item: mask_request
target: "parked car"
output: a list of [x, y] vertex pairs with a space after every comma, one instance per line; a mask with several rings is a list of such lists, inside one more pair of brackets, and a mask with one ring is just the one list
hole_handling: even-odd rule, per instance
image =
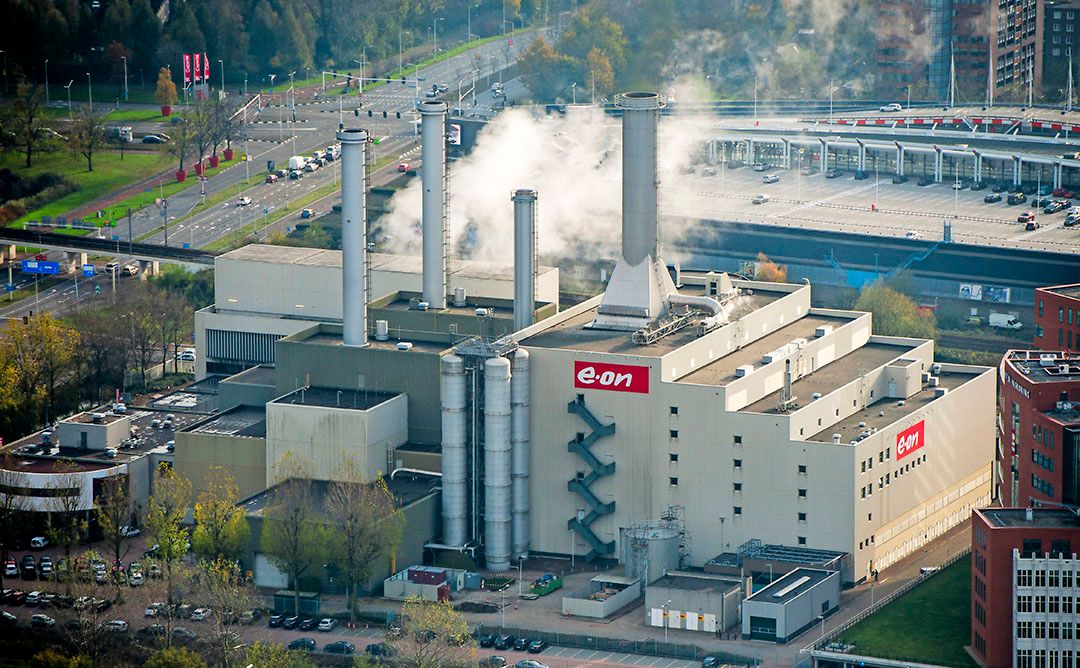
[[1036, 214], [1032, 211], [1025, 211], [1018, 216], [1017, 221], [1025, 224], [1034, 221], [1036, 218]]
[[188, 628], [184, 627], [174, 627], [172, 633], [173, 638], [182, 640], [191, 641], [197, 640], [199, 636]]
[[547, 642], [541, 639], [537, 639], [530, 642], [528, 648], [527, 652], [536, 654], [540, 653], [548, 647]]
[[355, 647], [353, 644], [346, 641], [335, 641], [324, 646], [323, 651], [326, 653], [333, 654], [350, 655], [355, 652]]
[[480, 668], [503, 668], [508, 665], [507, 661], [504, 657], [497, 655], [494, 655], [484, 658], [479, 661]]
[[825, 171], [825, 178], [829, 179], [833, 179], [842, 176], [843, 172], [837, 169], [833, 168]]
[[932, 185], [934, 183], [934, 179], [932, 177], [924, 176], [920, 177], [917, 183], [918, 186], [923, 186], [923, 187]]
[[764, 194], [757, 194], [752, 198], [751, 203], [756, 205], [761, 204], [767, 203], [770, 199], [768, 195]]
[[321, 632], [328, 632], [334, 630], [337, 625], [337, 620], [332, 618], [324, 618], [318, 622], [317, 630]]
[[278, 628], [282, 627], [285, 616], [280, 614], [275, 614], [268, 617], [268, 628]]
[[403, 173], [407, 172], [411, 169], [411, 165], [409, 163], [403, 162], [398, 164], [397, 169], [398, 172]]
[[1032, 204], [1037, 207], [1041, 208], [1050, 206], [1054, 201], [1048, 197], [1040, 197], [1032, 200]]
[[702, 668], [720, 668], [723, 664], [719, 657], [710, 655], [702, 658]]
[[26, 555], [22, 558], [21, 567], [21, 577], [25, 580], [37, 579], [37, 568], [36, 561], [32, 555]]
[[288, 178], [291, 180], [298, 180], [303, 178], [303, 171], [298, 169], [294, 169], [288, 172]]
[[301, 219], [308, 219], [313, 218], [315, 214], [314, 209], [306, 208], [301, 211]]
[[318, 620], [314, 618], [304, 618], [297, 626], [298, 630], [305, 631], [311, 631], [316, 629], [318, 625]]
[[18, 565], [14, 557], [9, 556], [5, 562], [4, 577], [17, 577], [19, 574], [19, 570]]
[[22, 605], [25, 603], [27, 596], [27, 592], [20, 590], [14, 590], [7, 601], [11, 605]]
[[759, 162], [759, 163], [754, 164], [753, 170], [757, 172], [763, 172], [769, 169], [770, 165], [764, 162]]
[[55, 619], [47, 615], [40, 613], [31, 616], [30, 625], [33, 628], [52, 628], [56, 624]]
[[295, 629], [300, 622], [300, 617], [296, 616], [287, 616], [283, 621], [280, 628], [289, 629]]
[[1014, 205], [1024, 203], [1028, 200], [1024, 193], [1010, 193], [1007, 198], [1007, 204]]
[[1032, 231], [1036, 230], [1040, 228], [1040, 224], [1035, 220], [1031, 220], [1025, 224], [1025, 230]]
[[970, 188], [973, 191], [978, 191], [986, 189], [987, 185], [985, 181], [975, 181], [971, 183]]
[[138, 629], [135, 633], [139, 637], [157, 638], [164, 637], [166, 630], [164, 625], [157, 623], [153, 623]]
[[515, 668], [548, 668], [546, 665], [534, 660], [530, 659], [524, 659], [515, 663]]
[[1008, 186], [1003, 183], [995, 183], [991, 188], [992, 192], [997, 193], [1005, 192], [1008, 190]]
[[879, 110], [881, 112], [897, 112], [902, 110], [902, 105], [898, 103], [890, 103], [880, 107]]
[[41, 549], [46, 547], [49, 545], [49, 541], [46, 537], [42, 536], [32, 537], [30, 543], [30, 547], [33, 549]]
[[921, 239], [921, 235], [918, 231], [912, 230], [908, 230], [905, 234], [905, 239], [916, 240]]
[[160, 602], [153, 602], [146, 607], [144, 611], [144, 617], [150, 618], [155, 617], [163, 613], [167, 609], [167, 604]]
[[952, 187], [955, 190], [962, 190], [968, 187], [965, 181], [958, 180], [953, 182]]
[[53, 564], [51, 556], [47, 555], [43, 555], [39, 560], [38, 567], [41, 579], [50, 579], [53, 572]]
[[497, 637], [494, 643], [493, 648], [501, 650], [508, 650], [513, 648], [515, 639], [513, 636], [506, 634], [502, 634]]
[[996, 203], [1002, 201], [1002, 196], [998, 193], [992, 193], [984, 196], [984, 203]]
[[1076, 225], [1080, 219], [1080, 213], [1073, 212], [1068, 214], [1065, 219], [1063, 225], [1066, 227], [1072, 227]]
[[29, 607], [38, 606], [42, 592], [38, 591], [30, 591], [26, 597], [25, 604]]
[[529, 645], [531, 641], [528, 637], [519, 637], [514, 640], [513, 647], [514, 651], [527, 651]]
[[206, 608], [198, 608], [191, 612], [190, 620], [198, 622], [205, 621], [210, 618], [211, 613], [210, 609]]
[[140, 535], [141, 531], [135, 527], [127, 526], [121, 526], [119, 530], [120, 536], [124, 538], [129, 538], [134, 537]]
[[265, 183], [270, 184], [277, 182], [279, 178], [276, 174], [270, 173], [265, 178]]
[[134, 276], [139, 273], [139, 269], [138, 265], [131, 264], [123, 266], [121, 273], [122, 276]]
[[313, 638], [307, 637], [302, 637], [293, 640], [287, 644], [287, 650], [296, 650], [310, 652], [314, 652], [317, 647], [317, 643]]
[[775, 174], [770, 174], [763, 177], [763, 184], [771, 184], [776, 183], [780, 181], [779, 175]]
[[381, 642], [369, 644], [365, 647], [365, 653], [373, 657], [388, 658], [395, 656], [397, 653], [397, 648], [390, 644]]
[[9, 612], [5, 611], [0, 611], [0, 626], [16, 626], [18, 623], [18, 618], [13, 614]]
[[478, 643], [481, 648], [489, 648], [493, 647], [496, 640], [497, 636], [493, 634], [481, 634], [478, 639]]
[[1043, 210], [1045, 214], [1051, 214], [1056, 213], [1065, 209], [1066, 208], [1064, 201], [1060, 200], [1056, 200], [1044, 205]]
[[892, 178], [892, 184], [902, 184], [908, 182], [908, 177], [903, 175], [894, 175]]
[[107, 632], [114, 633], [121, 633], [125, 634], [128, 632], [129, 628], [128, 622], [121, 620], [110, 620], [102, 624], [102, 629]]

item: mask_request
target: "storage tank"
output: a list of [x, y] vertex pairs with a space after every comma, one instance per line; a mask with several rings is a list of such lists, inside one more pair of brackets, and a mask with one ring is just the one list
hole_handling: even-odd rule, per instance
[[530, 543], [529, 525], [530, 493], [529, 469], [530, 439], [529, 352], [520, 348], [511, 355], [511, 424], [512, 498], [512, 556], [515, 561], [522, 557], [527, 557]]
[[662, 578], [667, 571], [678, 570], [680, 562], [680, 535], [677, 529], [650, 523], [622, 529], [620, 542], [626, 577], [640, 579], [643, 586]]
[[511, 365], [509, 360], [501, 357], [487, 359], [484, 366], [485, 398], [484, 422], [485, 434], [485, 551], [487, 568], [492, 571], [507, 571], [510, 565], [511, 529]]
[[466, 386], [464, 360], [456, 355], [446, 355], [441, 361], [442, 453], [442, 494], [443, 542], [455, 546], [463, 545], [467, 540], [467, 443], [466, 420]]

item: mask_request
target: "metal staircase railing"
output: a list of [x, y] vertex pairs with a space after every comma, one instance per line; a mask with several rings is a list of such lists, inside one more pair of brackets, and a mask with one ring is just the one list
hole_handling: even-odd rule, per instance
[[591, 451], [591, 446], [599, 439], [614, 434], [616, 429], [615, 424], [603, 424], [586, 408], [583, 398], [579, 397], [568, 403], [568, 412], [578, 415], [589, 426], [590, 432], [581, 438], [575, 438], [568, 442], [568, 451], [581, 457], [591, 469], [587, 475], [571, 479], [567, 484], [568, 491], [575, 493], [587, 503], [592, 510], [582, 517], [571, 518], [568, 522], [568, 528], [582, 536], [592, 548], [585, 560], [590, 562], [601, 556], [613, 554], [615, 546], [614, 541], [603, 541], [589, 526], [600, 517], [614, 512], [616, 504], [614, 500], [605, 503], [589, 488], [600, 478], [615, 473], [615, 463], [602, 463]]

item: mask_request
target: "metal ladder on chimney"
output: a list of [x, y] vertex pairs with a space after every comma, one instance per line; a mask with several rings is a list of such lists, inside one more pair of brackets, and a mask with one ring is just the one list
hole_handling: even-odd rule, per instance
[[615, 501], [603, 502], [589, 487], [600, 478], [615, 473], [615, 462], [604, 464], [589, 450], [597, 440], [615, 433], [616, 427], [614, 423], [603, 425], [585, 406], [583, 398], [579, 396], [568, 404], [568, 412], [576, 414], [588, 425], [591, 431], [581, 439], [575, 438], [568, 442], [568, 451], [581, 457], [589, 466], [591, 470], [586, 476], [572, 478], [567, 484], [568, 491], [576, 493], [592, 508], [586, 515], [571, 518], [568, 522], [568, 529], [581, 535], [592, 548], [586, 557], [586, 561], [591, 562], [600, 556], [607, 556], [614, 553], [615, 545], [614, 541], [603, 541], [589, 526], [601, 517], [614, 512], [616, 505]]

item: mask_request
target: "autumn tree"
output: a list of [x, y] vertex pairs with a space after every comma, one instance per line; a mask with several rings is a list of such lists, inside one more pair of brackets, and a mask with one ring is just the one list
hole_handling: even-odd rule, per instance
[[31, 168], [34, 154], [47, 148], [51, 143], [46, 124], [45, 90], [42, 86], [24, 81], [20, 81], [16, 89], [16, 96], [6, 111], [3, 125], [9, 134], [8, 139], [16, 146], [25, 157], [25, 168]]
[[536, 38], [522, 53], [518, 60], [526, 85], [538, 100], [555, 100], [564, 90], [569, 83], [567, 76], [573, 63], [554, 49], [553, 45], [541, 36]]
[[932, 314], [921, 312], [911, 298], [885, 285], [878, 280], [863, 287], [854, 308], [858, 311], [868, 311], [872, 313], [874, 333], [882, 335], [919, 338], [934, 338], [936, 334], [936, 320]]
[[142, 664], [143, 668], [206, 668], [207, 664], [205, 660], [191, 649], [184, 647], [165, 647], [157, 653], [151, 656]]
[[476, 661], [476, 647], [467, 622], [461, 614], [455, 610], [449, 601], [430, 602], [414, 595], [406, 599], [401, 610], [401, 637], [393, 642], [399, 653], [399, 658], [404, 664], [414, 668], [434, 668], [447, 665], [468, 665]]
[[342, 481], [330, 482], [324, 503], [327, 524], [332, 528], [327, 533], [329, 562], [336, 567], [338, 580], [346, 587], [348, 608], [351, 622], [356, 622], [356, 591], [367, 582], [376, 568], [395, 552], [401, 541], [405, 524], [405, 519], [384, 479], [380, 477], [369, 483], [365, 481], [365, 476], [350, 462], [346, 466]]
[[195, 505], [194, 514], [196, 525], [192, 540], [194, 553], [201, 559], [211, 561], [218, 559], [236, 560], [245, 552], [250, 540], [250, 529], [243, 508], [237, 506], [239, 499], [239, 489], [234, 477], [225, 468], [216, 466], [210, 469], [205, 488], [199, 495]]
[[241, 612], [254, 608], [258, 601], [257, 593], [237, 562], [231, 559], [217, 558], [202, 562], [196, 573], [196, 590], [201, 598], [212, 602], [210, 619], [213, 629], [207, 643], [213, 648], [217, 665], [233, 665], [232, 659], [237, 653], [236, 643], [230, 632], [230, 628]]
[[161, 566], [167, 609], [164, 621], [166, 628], [166, 644], [170, 641], [176, 590], [182, 576], [181, 559], [188, 551], [188, 535], [183, 525], [185, 514], [191, 503], [192, 492], [190, 481], [175, 474], [171, 466], [161, 465], [153, 481], [153, 492], [148, 500], [145, 525], [149, 538], [158, 546], [153, 561]]
[[241, 663], [246, 665], [257, 666], [261, 668], [316, 668], [316, 664], [311, 660], [305, 652], [297, 650], [287, 650], [283, 644], [276, 642], [259, 640], [246, 647], [245, 657]]
[[281, 481], [271, 489], [263, 514], [261, 547], [264, 554], [278, 569], [289, 576], [294, 593], [294, 614], [300, 614], [300, 579], [305, 576], [322, 555], [322, 532], [319, 523], [320, 513], [314, 498], [313, 482], [308, 476], [306, 465], [288, 453], [275, 466], [275, 476]]
[[[591, 91], [594, 96], [598, 93], [602, 97], [609, 97], [614, 92], [615, 78], [614, 71], [609, 58], [597, 48], [592, 48], [587, 57], [587, 67], [589, 75], [589, 83]], [[590, 102], [596, 102], [592, 98]]]
[[171, 69], [167, 66], [160, 69], [156, 85], [155, 100], [159, 105], [163, 107], [175, 105], [178, 101], [178, 97], [177, 88], [171, 77]]
[[[102, 480], [102, 488], [95, 505], [95, 515], [107, 546], [111, 549], [114, 562], [122, 560], [125, 535], [122, 530], [131, 524], [132, 513], [128, 479], [126, 475], [116, 475]], [[121, 599], [120, 582], [116, 580], [116, 598]]]
[[787, 268], [772, 261], [763, 252], [759, 252], [757, 258], [757, 268], [754, 275], [754, 281], [783, 283], [787, 282]]
[[68, 379], [76, 366], [76, 353], [79, 348], [79, 333], [65, 323], [46, 314], [32, 316], [25, 324], [12, 318], [0, 332], [0, 371], [4, 372], [9, 382], [9, 404], [20, 413], [5, 415], [6, 421], [31, 427], [47, 421], [59, 411], [55, 408], [62, 383]]
[[[76, 601], [73, 605], [60, 607], [48, 613], [55, 618], [57, 623], [55, 628], [62, 638], [80, 654], [89, 657], [92, 665], [103, 665], [99, 662], [108, 654], [117, 650], [110, 642], [116, 636], [103, 627], [103, 623], [115, 617], [116, 613], [109, 605], [99, 602], [100, 587], [89, 572], [91, 563], [104, 561], [105, 556], [91, 549], [78, 555], [73, 562], [70, 557], [66, 558], [67, 574], [65, 595]], [[85, 566], [85, 575], [80, 575], [74, 567], [74, 562]]]
[[100, 114], [96, 113], [88, 106], [77, 112], [71, 126], [69, 138], [73, 151], [81, 155], [87, 160], [87, 171], [93, 171], [93, 155], [106, 144], [104, 117]]
[[50, 492], [46, 502], [48, 514], [48, 529], [45, 537], [62, 549], [66, 563], [71, 564], [71, 547], [85, 535], [88, 525], [85, 513], [81, 508], [82, 502], [82, 487], [84, 480], [77, 463], [67, 460], [57, 460], [54, 464], [49, 486]]

